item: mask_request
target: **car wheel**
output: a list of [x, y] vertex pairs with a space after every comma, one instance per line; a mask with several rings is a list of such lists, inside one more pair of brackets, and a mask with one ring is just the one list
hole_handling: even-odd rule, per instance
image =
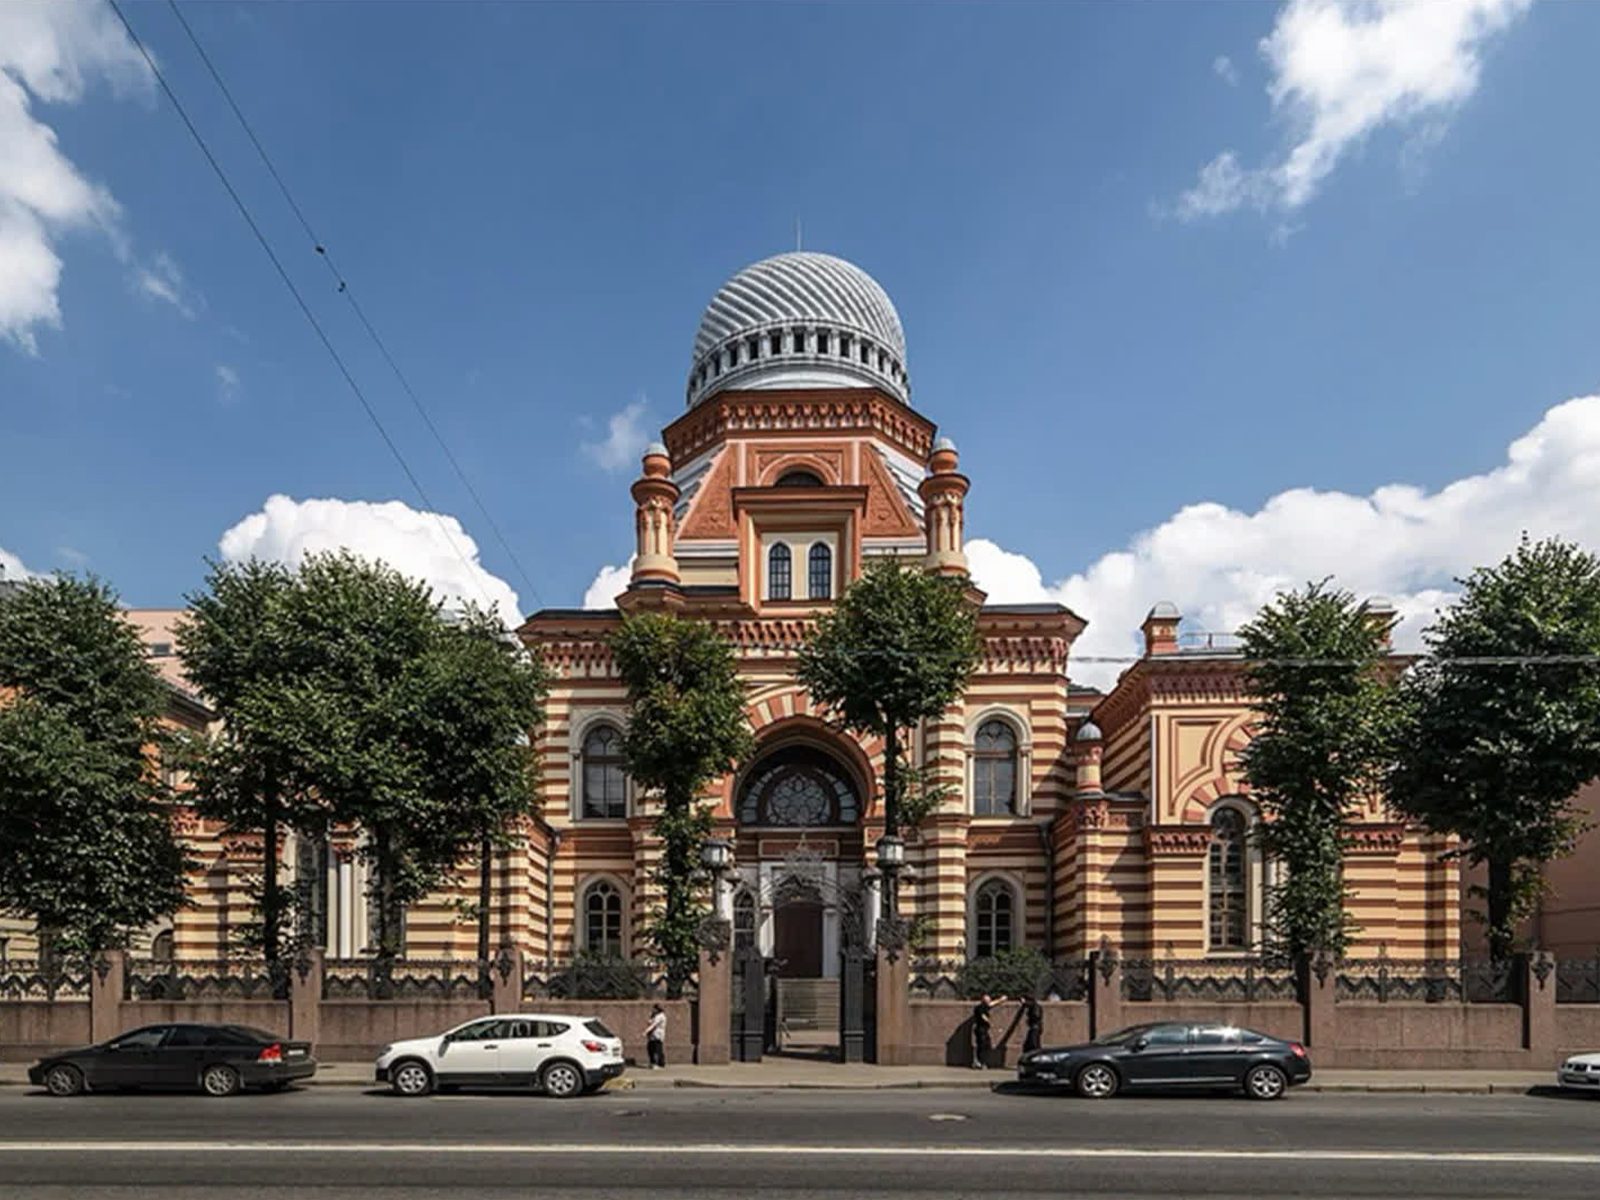
[[1266, 1101], [1276, 1100], [1282, 1097], [1288, 1086], [1287, 1076], [1279, 1067], [1269, 1064], [1261, 1064], [1252, 1068], [1245, 1076], [1244, 1086], [1247, 1096], [1252, 1099]]
[[547, 1065], [541, 1076], [541, 1086], [546, 1095], [560, 1099], [568, 1099], [582, 1094], [585, 1088], [585, 1080], [582, 1072], [574, 1065], [568, 1062], [558, 1061]]
[[1091, 1063], [1080, 1070], [1075, 1081], [1075, 1086], [1078, 1096], [1090, 1099], [1106, 1099], [1115, 1095], [1120, 1086], [1120, 1080], [1114, 1068], [1102, 1063]]
[[231, 1096], [237, 1093], [241, 1087], [240, 1076], [234, 1068], [221, 1064], [215, 1064], [205, 1068], [201, 1076], [201, 1088], [206, 1095], [219, 1098]]
[[416, 1060], [407, 1060], [393, 1068], [391, 1074], [392, 1089], [398, 1095], [408, 1098], [416, 1098], [426, 1096], [433, 1090], [434, 1082], [432, 1073], [424, 1063]]
[[49, 1094], [59, 1097], [69, 1097], [78, 1095], [84, 1092], [85, 1086], [84, 1076], [78, 1068], [69, 1064], [59, 1064], [52, 1067], [45, 1075], [44, 1084]]

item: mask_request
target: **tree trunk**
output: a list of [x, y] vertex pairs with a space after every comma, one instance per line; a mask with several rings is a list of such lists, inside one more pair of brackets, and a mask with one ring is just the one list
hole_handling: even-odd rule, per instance
[[278, 841], [280, 825], [278, 789], [275, 781], [268, 781], [263, 790], [263, 875], [261, 908], [263, 957], [270, 968], [276, 965], [280, 956], [280, 943], [282, 900], [279, 883]]
[[885, 731], [884, 748], [884, 805], [885, 835], [898, 835], [899, 823], [899, 727], [891, 723]]
[[1491, 859], [1488, 863], [1487, 897], [1488, 939], [1491, 958], [1498, 961], [1509, 958], [1513, 950], [1515, 935], [1512, 920], [1514, 880], [1514, 865], [1511, 861]]
[[480, 997], [486, 999], [492, 997], [493, 987], [490, 971], [491, 873], [493, 868], [493, 841], [486, 833], [481, 840], [478, 883], [477, 946]]

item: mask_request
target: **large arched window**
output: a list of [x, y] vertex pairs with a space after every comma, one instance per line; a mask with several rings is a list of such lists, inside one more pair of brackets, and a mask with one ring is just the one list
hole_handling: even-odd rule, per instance
[[747, 887], [741, 887], [735, 895], [733, 905], [733, 932], [734, 950], [756, 946], [757, 924], [756, 902], [753, 892]]
[[1214, 950], [1241, 950], [1249, 948], [1249, 914], [1246, 846], [1247, 824], [1244, 815], [1235, 808], [1225, 807], [1217, 810], [1211, 820], [1212, 837], [1208, 857], [1209, 947]]
[[831, 599], [833, 582], [832, 549], [825, 543], [819, 542], [811, 545], [808, 556], [809, 588], [808, 594], [810, 599]]
[[592, 819], [612, 819], [626, 817], [626, 780], [622, 750], [621, 731], [611, 724], [596, 724], [585, 735], [582, 748], [582, 817]]
[[851, 779], [828, 754], [809, 746], [800, 745], [779, 749], [757, 763], [741, 788], [738, 808], [739, 820], [744, 824], [774, 826], [825, 826], [855, 823], [860, 813], [859, 792]]
[[972, 944], [974, 957], [985, 958], [1012, 949], [1017, 943], [1015, 928], [1017, 908], [1015, 892], [1008, 882], [1001, 879], [991, 879], [980, 885], [974, 898], [973, 920], [974, 924]]
[[1017, 739], [1011, 725], [1004, 720], [994, 719], [985, 722], [978, 728], [974, 743], [974, 815], [1008, 815], [1016, 812], [1017, 759]]
[[589, 884], [584, 891], [581, 905], [583, 942], [583, 948], [592, 953], [620, 957], [623, 953], [623, 905], [621, 891], [612, 882], [601, 880]]
[[791, 551], [787, 544], [777, 543], [772, 546], [768, 553], [768, 581], [767, 597], [772, 600], [789, 600], [792, 596], [792, 566]]

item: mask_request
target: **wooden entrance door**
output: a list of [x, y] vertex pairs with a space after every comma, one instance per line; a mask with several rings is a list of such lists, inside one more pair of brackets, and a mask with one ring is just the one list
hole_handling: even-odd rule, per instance
[[822, 976], [823, 923], [823, 905], [810, 901], [790, 901], [779, 906], [774, 912], [774, 954], [778, 976], [785, 978], [818, 978]]

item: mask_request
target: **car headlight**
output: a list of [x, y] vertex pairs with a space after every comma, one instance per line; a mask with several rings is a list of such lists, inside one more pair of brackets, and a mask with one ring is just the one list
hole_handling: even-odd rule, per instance
[[377, 1056], [380, 1060], [388, 1055], [393, 1048], [393, 1044], [385, 1044], [380, 1050]]

